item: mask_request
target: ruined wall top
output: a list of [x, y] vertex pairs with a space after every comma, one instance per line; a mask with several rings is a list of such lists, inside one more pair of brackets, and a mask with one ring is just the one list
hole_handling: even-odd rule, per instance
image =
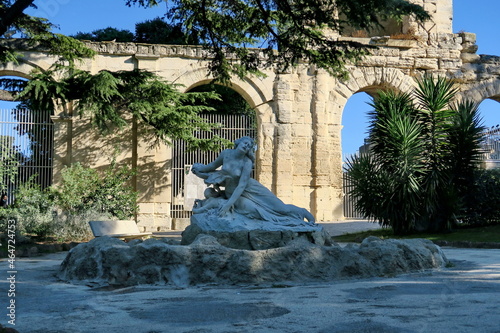
[[453, 7], [453, 0], [410, 0], [410, 2], [417, 4], [423, 7], [431, 16], [431, 20], [425, 23], [421, 27], [414, 22], [409, 21], [408, 24], [413, 25], [417, 27], [416, 31], [421, 32], [421, 29], [428, 33], [435, 33], [439, 34], [444, 33], [452, 33]]
[[431, 17], [429, 21], [422, 23], [417, 22], [413, 17], [405, 17], [401, 22], [394, 19], [390, 19], [381, 22], [381, 27], [374, 27], [368, 31], [364, 30], [360, 30], [350, 27], [343, 27], [342, 37], [363, 37], [386, 36], [409, 35], [415, 35], [421, 37], [425, 37], [434, 34], [448, 34], [452, 33], [453, 8], [452, 0], [407, 0], [410, 2], [422, 6], [428, 12]]

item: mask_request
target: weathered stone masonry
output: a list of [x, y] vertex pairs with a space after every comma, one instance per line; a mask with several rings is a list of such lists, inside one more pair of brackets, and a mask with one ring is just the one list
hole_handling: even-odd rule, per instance
[[[332, 77], [323, 70], [303, 64], [286, 73], [277, 73], [266, 69], [267, 78], [250, 77], [232, 82], [232, 88], [242, 95], [255, 110], [258, 122], [257, 178], [286, 202], [309, 208], [319, 221], [342, 219], [341, 121], [343, 109], [348, 99], [357, 92], [366, 92], [372, 95], [379, 89], [391, 89], [407, 92], [414, 88], [416, 78], [426, 72], [455, 79], [460, 85], [461, 96], [480, 102], [487, 98], [500, 101], [500, 57], [477, 55], [474, 33], [452, 33], [452, 0], [414, 0], [426, 8], [433, 16], [433, 21], [421, 26], [408, 19], [396, 28], [404, 34], [413, 35], [412, 39], [397, 39], [385, 36], [383, 31], [377, 36], [362, 38], [335, 36], [331, 38], [348, 39], [377, 46], [370, 56], [349, 68], [350, 78], [344, 81]], [[127, 131], [102, 138], [91, 130], [88, 120], [73, 115], [70, 105], [54, 116], [56, 127], [55, 182], [63, 165], [75, 162], [98, 168], [109, 165], [109, 158], [118, 147], [118, 160], [136, 167], [139, 172], [134, 183], [140, 194], [139, 225], [148, 231], [167, 230], [172, 228], [170, 216], [170, 173], [171, 153], [168, 147], [162, 146], [151, 149], [143, 135], [141, 125], [130, 119], [131, 126]], [[203, 57], [205, 51], [199, 47], [105, 42], [88, 44], [99, 53], [94, 59], [85, 61], [80, 68], [95, 73], [102, 69], [115, 70], [147, 69], [155, 72], [167, 80], [182, 84], [185, 91], [209, 82]], [[0, 75], [14, 75], [29, 78], [31, 70], [36, 66], [46, 70], [56, 59], [38, 52], [23, 51], [25, 59], [19, 65], [5, 64], [0, 67]]]

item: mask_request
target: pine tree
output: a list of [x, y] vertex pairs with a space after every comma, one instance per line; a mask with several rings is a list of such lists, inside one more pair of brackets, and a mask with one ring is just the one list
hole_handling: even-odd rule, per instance
[[[332, 75], [346, 77], [345, 64], [361, 58], [367, 51], [366, 46], [353, 42], [338, 40], [329, 36], [329, 32], [341, 33], [347, 26], [367, 30], [379, 26], [381, 21], [391, 18], [399, 19], [411, 15], [420, 21], [427, 20], [429, 16], [422, 7], [404, 0], [245, 0], [170, 0], [167, 16], [175, 22], [181, 23], [184, 31], [198, 31], [201, 44], [211, 51], [213, 58], [209, 69], [213, 75], [223, 81], [234, 75], [242, 77], [248, 73], [258, 73], [261, 66], [274, 66], [279, 70], [285, 70], [303, 60], [325, 69]], [[136, 5], [147, 7], [159, 5], [163, 1], [155, 0], [125, 0], [128, 6]]]

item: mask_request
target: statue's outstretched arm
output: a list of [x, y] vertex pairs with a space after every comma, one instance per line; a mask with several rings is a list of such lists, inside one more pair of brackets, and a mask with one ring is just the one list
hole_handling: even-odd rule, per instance
[[201, 163], [196, 163], [192, 165], [191, 171], [197, 176], [201, 178], [205, 179], [209, 176], [209, 172], [213, 172], [223, 164], [223, 156], [225, 152], [226, 151], [222, 151], [219, 155], [214, 161], [210, 163], [205, 165]]

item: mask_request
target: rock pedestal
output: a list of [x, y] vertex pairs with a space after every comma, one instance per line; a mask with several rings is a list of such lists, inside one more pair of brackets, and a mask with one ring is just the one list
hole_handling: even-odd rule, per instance
[[282, 247], [297, 239], [302, 239], [313, 244], [320, 245], [331, 245], [331, 237], [320, 225], [294, 219], [282, 221], [266, 221], [249, 219], [242, 215], [235, 213], [226, 218], [219, 218], [214, 211], [202, 214], [196, 214], [191, 217], [191, 223], [182, 234], [182, 245], [188, 245], [192, 243], [198, 235], [203, 234], [213, 236], [222, 245], [229, 248], [248, 250], [262, 250]]
[[383, 240], [373, 237], [367, 238], [360, 244], [352, 244], [345, 247], [315, 245], [300, 239], [292, 241], [287, 246], [265, 250], [253, 251], [233, 249], [220, 245], [214, 237], [201, 234], [193, 243], [187, 246], [169, 244], [167, 239], [136, 240], [126, 243], [115, 238], [99, 237], [87, 243], [82, 243], [71, 250], [61, 265], [58, 276], [61, 280], [78, 284], [98, 286], [112, 285], [119, 286], [127, 286], [149, 284], [174, 286], [183, 288], [201, 284], [242, 284], [320, 281], [328, 281], [379, 276], [388, 276], [444, 267], [448, 261], [440, 249], [428, 240], [415, 239], [409, 240]]

